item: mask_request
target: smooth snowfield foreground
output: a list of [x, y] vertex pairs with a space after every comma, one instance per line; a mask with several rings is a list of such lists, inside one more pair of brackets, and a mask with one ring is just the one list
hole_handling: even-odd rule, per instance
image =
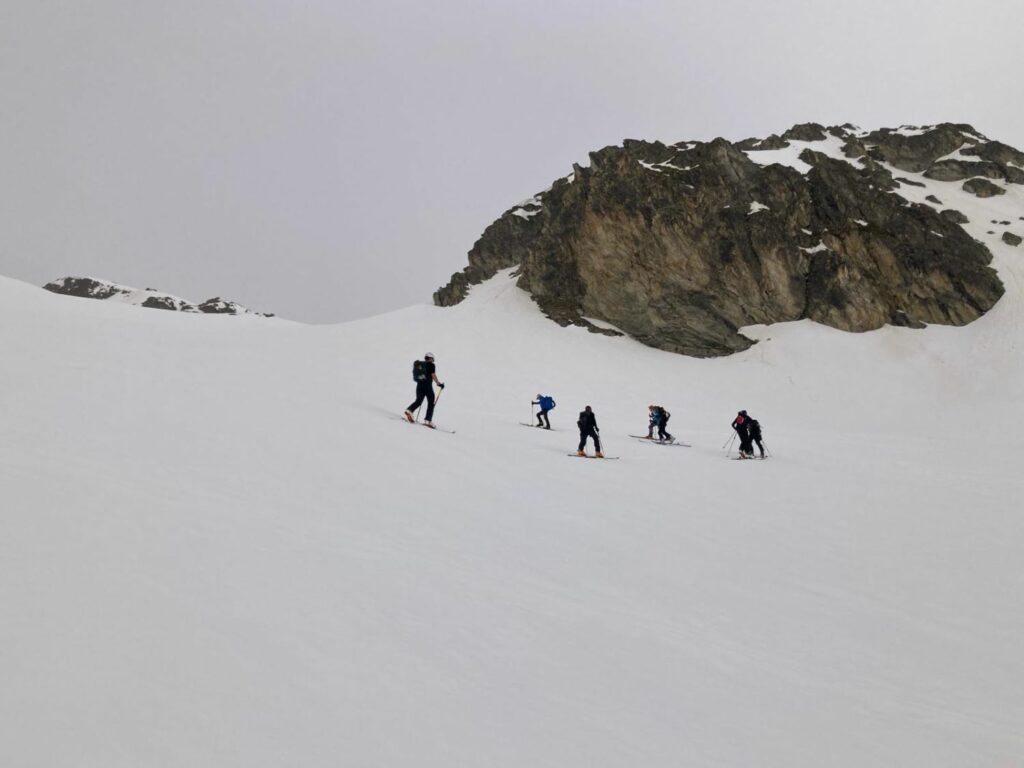
[[[552, 323], [502, 274], [452, 310], [421, 307], [342, 326], [316, 327], [253, 318], [190, 316], [58, 296], [0, 279], [0, 633], [0, 763], [22, 766], [1009, 766], [1024, 761], [1024, 595], [1022, 295], [1024, 253], [986, 235], [1008, 292], [991, 313], [967, 328], [891, 329], [855, 336], [808, 323], [750, 330], [763, 342], [742, 354], [715, 360], [688, 359]], [[445, 389], [436, 418], [458, 434], [433, 433], [397, 419], [412, 397], [411, 362], [433, 351]], [[761, 419], [772, 460], [728, 461], [721, 448], [740, 407]], [[571, 460], [576, 413], [592, 404], [613, 462]], [[648, 403], [671, 410], [670, 431], [694, 447], [662, 450], [624, 437], [645, 429]], [[535, 393], [555, 395], [554, 433], [522, 428]], [[1016, 189], [993, 205], [1022, 206]]]

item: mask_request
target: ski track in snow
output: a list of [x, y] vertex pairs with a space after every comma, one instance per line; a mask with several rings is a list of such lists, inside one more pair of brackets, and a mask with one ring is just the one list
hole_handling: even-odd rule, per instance
[[[730, 358], [695, 360], [550, 322], [504, 272], [450, 310], [424, 306], [332, 327], [136, 310], [120, 304], [73, 300], [0, 278], [2, 535], [0, 539], [0, 744], [10, 765], [764, 766], [1013, 765], [1024, 752], [1024, 576], [1020, 553], [1024, 403], [1022, 288], [1024, 251], [1003, 244], [990, 219], [1019, 221], [1024, 205], [1020, 186], [984, 202], [949, 184], [899, 172], [926, 187], [901, 186], [900, 194], [919, 203], [930, 193], [971, 218], [967, 230], [990, 247], [1008, 293], [990, 313], [970, 326], [845, 333], [806, 321], [744, 329], [762, 342]], [[435, 419], [455, 436], [408, 428], [397, 419], [414, 394], [408, 367], [430, 348], [445, 388]], [[722, 447], [740, 407], [761, 419], [773, 461], [727, 462]], [[694, 447], [684, 451], [652, 451], [626, 435], [645, 429], [651, 401], [672, 410], [671, 432]], [[576, 413], [592, 404], [611, 462], [573, 461]], [[553, 433], [523, 430], [517, 422], [538, 390], [554, 394]]]

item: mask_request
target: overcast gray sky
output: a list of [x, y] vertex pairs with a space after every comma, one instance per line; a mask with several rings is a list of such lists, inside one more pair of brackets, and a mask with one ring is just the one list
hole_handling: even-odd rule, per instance
[[368, 2], [337, 0], [0, 0], [0, 274], [40, 283], [68, 274], [104, 277], [140, 287], [156, 287], [197, 301], [216, 294], [295, 319], [320, 322], [345, 320], [430, 300], [432, 291], [465, 265], [465, 254], [485, 227], [511, 205], [545, 187], [593, 150], [629, 138], [673, 140], [761, 136], [807, 121], [875, 126], [965, 121], [992, 137], [1024, 149], [1024, 104], [1022, 98], [1024, 3], [1020, 0], [870, 0], [564, 1], [560, 0]]

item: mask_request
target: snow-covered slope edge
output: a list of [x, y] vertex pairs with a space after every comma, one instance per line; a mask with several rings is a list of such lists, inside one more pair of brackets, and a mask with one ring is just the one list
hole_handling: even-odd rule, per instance
[[[5, 426], [0, 448], [0, 627], [0, 743], [16, 765], [166, 765], [814, 766], [1014, 764], [1024, 749], [1024, 664], [1018, 648], [1024, 625], [1020, 560], [1023, 439], [1011, 427], [1024, 417], [1020, 252], [971, 228], [990, 245], [1007, 293], [991, 312], [965, 328], [899, 329], [851, 335], [806, 321], [750, 330], [763, 342], [728, 359], [696, 360], [550, 323], [504, 272], [452, 309], [420, 307], [337, 327], [213, 321], [176, 313], [141, 313], [100, 302], [73, 302], [0, 279], [0, 416]], [[405, 424], [396, 415], [411, 400], [410, 362], [430, 349], [446, 387], [436, 418], [458, 431], [448, 436]], [[737, 408], [749, 408], [765, 424], [770, 462], [728, 462], [721, 451]], [[575, 412], [590, 403], [615, 463], [573, 460]], [[665, 450], [623, 436], [643, 428], [650, 401], [673, 411], [672, 431], [695, 447]], [[535, 392], [552, 392], [558, 401], [552, 434], [520, 427]]]

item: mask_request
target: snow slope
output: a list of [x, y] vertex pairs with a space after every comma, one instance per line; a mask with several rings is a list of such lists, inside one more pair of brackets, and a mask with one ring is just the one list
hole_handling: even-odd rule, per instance
[[[423, 306], [336, 327], [134, 310], [127, 306], [59, 296], [0, 278], [0, 494], [0, 748], [5, 764], [24, 766], [970, 766], [1019, 765], [1024, 757], [1024, 568], [1021, 564], [1024, 371], [1021, 355], [1024, 253], [987, 234], [989, 219], [1024, 216], [1021, 191], [980, 202], [952, 184], [925, 181], [930, 191], [971, 217], [970, 232], [989, 243], [1008, 292], [992, 312], [967, 328], [887, 329], [855, 336], [805, 322], [749, 330], [763, 342], [728, 359], [692, 360], [547, 321], [504, 273], [449, 310]], [[433, 433], [395, 418], [412, 397], [411, 361], [434, 351], [445, 389], [436, 418], [458, 434]], [[727, 461], [722, 448], [739, 407], [760, 418], [773, 459], [763, 462]], [[576, 412], [592, 404], [614, 462], [574, 460]], [[671, 431], [695, 447], [667, 449], [626, 439], [644, 428], [651, 401], [672, 410]], [[537, 391], [555, 395], [554, 433], [519, 427]]]

